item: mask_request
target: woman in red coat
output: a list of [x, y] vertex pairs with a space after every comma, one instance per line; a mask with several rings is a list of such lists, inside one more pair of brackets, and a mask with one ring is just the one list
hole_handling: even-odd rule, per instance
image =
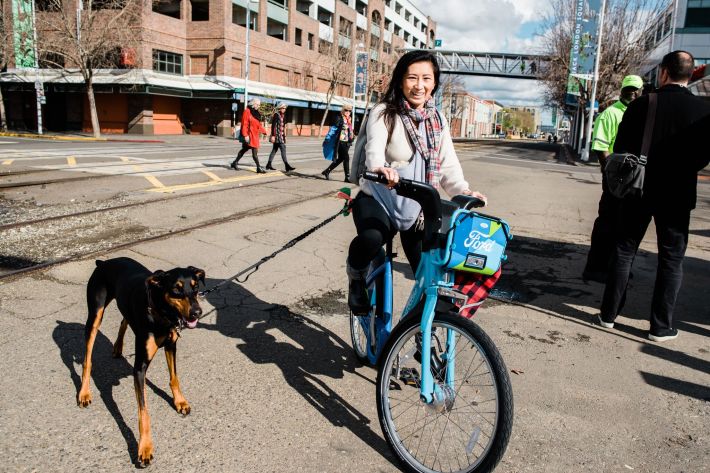
[[235, 159], [229, 166], [235, 170], [239, 170], [237, 164], [244, 154], [250, 149], [256, 166], [256, 173], [263, 173], [267, 172], [260, 166], [258, 159], [258, 149], [260, 145], [260, 133], [266, 134], [267, 133], [261, 123], [261, 115], [259, 111], [260, 104], [260, 100], [255, 98], [250, 101], [249, 105], [245, 110], [242, 117], [241, 128], [241, 136], [243, 137], [242, 148]]

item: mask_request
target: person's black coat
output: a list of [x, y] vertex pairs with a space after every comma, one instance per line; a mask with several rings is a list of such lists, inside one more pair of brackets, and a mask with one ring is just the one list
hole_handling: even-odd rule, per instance
[[[643, 199], [654, 209], [695, 208], [696, 202], [697, 172], [710, 162], [710, 150], [708, 144], [710, 133], [710, 103], [695, 96], [686, 88], [672, 83], [657, 90], [657, 108], [654, 127], [645, 174]], [[614, 152], [626, 152], [640, 155], [648, 106], [648, 94], [633, 101], [628, 107], [620, 124], [614, 148]]]
[[283, 135], [279, 134], [279, 130], [282, 124], [282, 118], [281, 113], [277, 112], [273, 114], [271, 122], [271, 136], [274, 137], [274, 143], [277, 144], [286, 143], [285, 128]]

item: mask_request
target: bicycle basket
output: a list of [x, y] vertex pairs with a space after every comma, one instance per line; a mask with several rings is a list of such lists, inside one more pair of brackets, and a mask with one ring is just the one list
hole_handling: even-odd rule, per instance
[[451, 226], [448, 232], [447, 242], [444, 255], [445, 267], [458, 271], [463, 271], [489, 275], [494, 274], [500, 267], [502, 261], [506, 259], [505, 251], [508, 241], [512, 238], [508, 224], [502, 219], [468, 210], [458, 209], [454, 213], [451, 219]]

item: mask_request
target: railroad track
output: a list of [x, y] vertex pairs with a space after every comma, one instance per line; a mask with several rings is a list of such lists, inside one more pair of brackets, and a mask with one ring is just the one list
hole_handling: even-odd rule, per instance
[[[28, 262], [28, 266], [8, 271], [0, 275], [0, 281], [10, 279], [42, 270], [56, 265], [98, 256], [107, 252], [132, 247], [146, 242], [160, 240], [212, 226], [240, 220], [249, 217], [265, 215], [286, 208], [297, 206], [306, 202], [332, 196], [334, 192], [330, 190], [326, 192], [293, 199], [286, 203], [279, 203], [252, 208], [221, 217], [206, 220], [197, 224], [184, 226], [179, 229], [170, 229], [160, 233], [118, 244], [112, 245], [95, 250], [74, 253], [65, 257], [55, 258], [39, 262], [29, 261], [22, 258], [14, 258], [14, 260]], [[57, 217], [50, 220], [55, 220], [67, 217]], [[190, 194], [193, 198], [196, 194]]]

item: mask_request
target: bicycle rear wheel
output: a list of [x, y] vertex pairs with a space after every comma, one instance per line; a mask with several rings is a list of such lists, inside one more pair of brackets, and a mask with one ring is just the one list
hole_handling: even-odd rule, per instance
[[[393, 333], [381, 359], [377, 381], [377, 406], [381, 427], [388, 443], [408, 472], [491, 472], [504, 454], [511, 434], [513, 417], [513, 402], [512, 389], [505, 365], [496, 347], [483, 330], [474, 323], [455, 314], [437, 313], [432, 328], [432, 374], [435, 382], [446, 396], [446, 401], [437, 408], [420, 401], [421, 365], [419, 350], [421, 334], [419, 318], [413, 317], [402, 322]], [[446, 361], [447, 339], [452, 341], [454, 349], [453, 383], [445, 381], [453, 378], [446, 373], [451, 364]]]

